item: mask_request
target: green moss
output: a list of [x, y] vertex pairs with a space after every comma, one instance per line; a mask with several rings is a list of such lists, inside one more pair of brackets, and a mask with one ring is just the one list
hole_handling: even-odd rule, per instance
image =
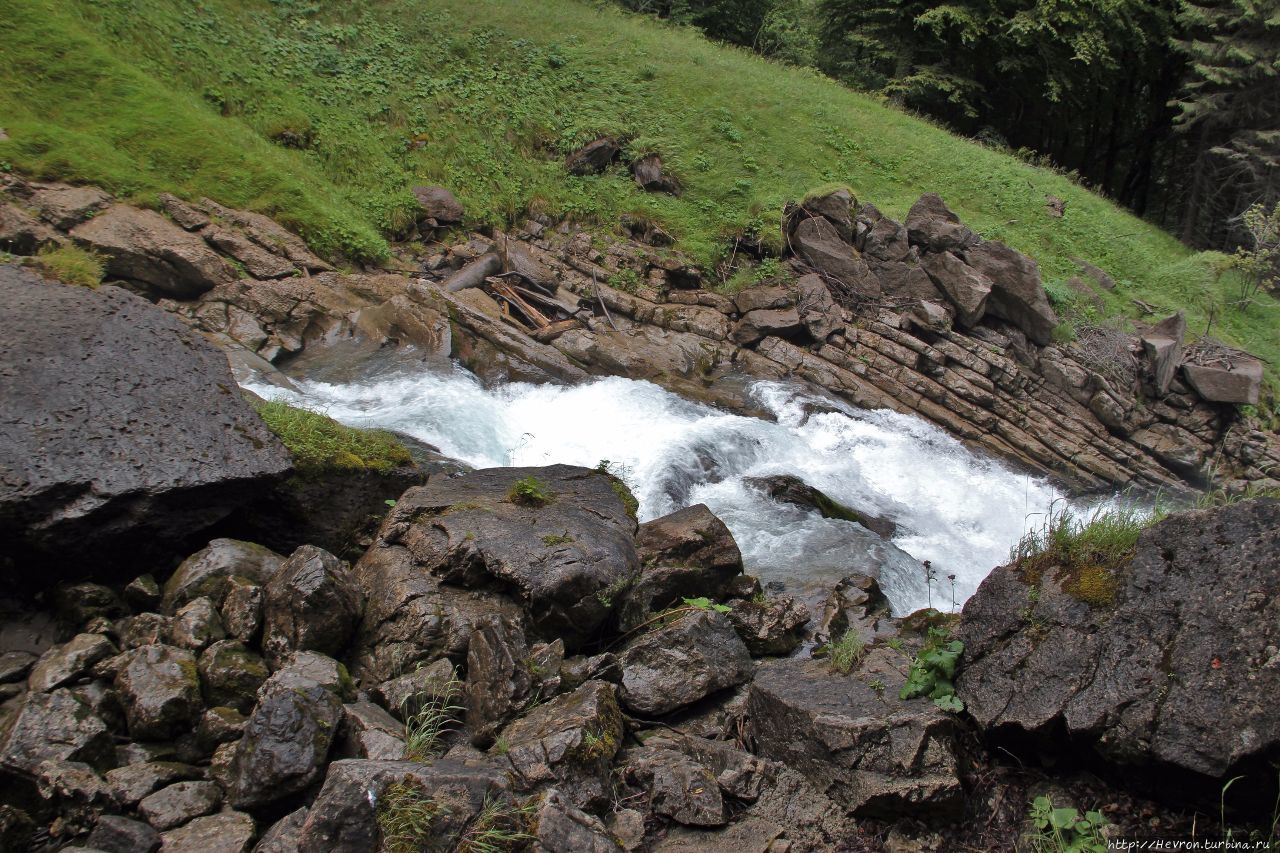
[[1097, 565], [1089, 565], [1076, 569], [1063, 581], [1063, 589], [1073, 597], [1095, 608], [1108, 609], [1114, 606], [1118, 589], [1117, 577], [1107, 568]]
[[541, 541], [547, 546], [552, 547], [576, 542], [575, 538], [566, 532], [563, 534], [549, 534], [541, 537]]
[[50, 276], [64, 283], [82, 286], [94, 289], [101, 283], [105, 273], [105, 261], [95, 253], [70, 245], [42, 249], [29, 263]]
[[292, 456], [297, 469], [304, 475], [333, 470], [386, 472], [400, 466], [411, 464], [410, 453], [392, 433], [380, 430], [364, 430], [345, 426], [322, 414], [278, 401], [255, 402], [255, 408], [266, 424], [280, 439]]
[[610, 475], [610, 483], [613, 490], [622, 502], [627, 513], [633, 522], [638, 520], [638, 510], [639, 506], [638, 501], [624, 482], [619, 478]]

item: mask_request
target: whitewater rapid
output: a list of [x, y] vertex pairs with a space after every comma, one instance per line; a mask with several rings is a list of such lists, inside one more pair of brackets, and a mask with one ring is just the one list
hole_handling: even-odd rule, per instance
[[[346, 384], [299, 380], [297, 393], [254, 383], [246, 386], [260, 395], [308, 406], [352, 426], [394, 429], [434, 445], [445, 454], [476, 467], [529, 466], [564, 463], [594, 467], [605, 459], [638, 497], [642, 522], [695, 503], [706, 503], [733, 531], [749, 573], [794, 591], [829, 583], [853, 571], [879, 571], [881, 584], [897, 614], [931, 605], [947, 611], [964, 603], [991, 569], [1007, 561], [1013, 544], [1063, 495], [1046, 483], [974, 453], [936, 427], [918, 419], [884, 410], [864, 411], [791, 384], [761, 381], [750, 387], [754, 399], [775, 421], [736, 415], [682, 399], [649, 382], [609, 377], [573, 387], [515, 384], [485, 389], [473, 375], [455, 366], [451, 371], [378, 375]], [[891, 544], [856, 525], [776, 502], [743, 484], [743, 478], [773, 474], [794, 474], [842, 503], [892, 520], [899, 526]], [[926, 583], [924, 560], [931, 562], [937, 580]]]

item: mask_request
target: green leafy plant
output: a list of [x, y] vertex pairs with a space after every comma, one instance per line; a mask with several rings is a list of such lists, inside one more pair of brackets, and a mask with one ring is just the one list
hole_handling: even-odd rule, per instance
[[509, 489], [507, 493], [507, 499], [513, 503], [524, 506], [535, 507], [543, 506], [549, 503], [554, 499], [555, 495], [546, 484], [533, 476], [529, 476], [516, 481]]
[[900, 699], [905, 700], [926, 696], [934, 701], [935, 705], [945, 711], [958, 713], [964, 709], [963, 703], [955, 693], [954, 680], [964, 648], [963, 643], [957, 640], [947, 641], [947, 631], [930, 627], [926, 642], [912, 663], [907, 679], [899, 693]]
[[732, 609], [726, 605], [717, 603], [706, 597], [698, 597], [694, 598], [686, 597], [681, 599], [685, 607], [708, 611], [713, 611], [721, 613], [727, 613]]
[[1109, 849], [1104, 833], [1107, 822], [1099, 811], [1087, 811], [1083, 816], [1074, 808], [1054, 808], [1048, 796], [1038, 796], [1030, 804], [1029, 820], [1032, 828], [1027, 838], [1029, 849], [1035, 853], [1104, 853]]
[[405, 721], [405, 755], [408, 760], [424, 762], [434, 757], [442, 746], [441, 739], [455, 727], [462, 707], [455, 702], [461, 694], [462, 682], [453, 674], [447, 681], [431, 690], [419, 693], [405, 699], [401, 706], [402, 716]]

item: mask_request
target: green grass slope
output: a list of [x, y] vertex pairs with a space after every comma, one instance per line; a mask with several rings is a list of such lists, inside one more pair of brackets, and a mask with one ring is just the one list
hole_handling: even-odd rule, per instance
[[[1084, 258], [1112, 272], [1122, 289], [1107, 296], [1107, 314], [1133, 312], [1129, 297], [1188, 312], [1193, 330], [1202, 331], [1209, 308], [1232, 299], [1230, 279], [1214, 280], [1211, 257], [1194, 255], [1169, 236], [1063, 178], [964, 140], [820, 77], [709, 43], [702, 36], [581, 0], [365, 0], [340, 4], [306, 0], [0, 0], [0, 124], [11, 138], [0, 142], [0, 165], [39, 175], [94, 182], [144, 202], [161, 190], [257, 209], [282, 219], [324, 252], [370, 261], [385, 253], [384, 238], [410, 219], [414, 183], [439, 183], [453, 188], [475, 220], [499, 225], [530, 209], [612, 225], [623, 212], [652, 217], [704, 264], [722, 255], [731, 235], [755, 232], [775, 240], [781, 205], [823, 185], [841, 184], [900, 219], [920, 192], [936, 191], [984, 237], [1003, 240], [1040, 260], [1050, 287], [1076, 273], [1070, 258]], [[599, 177], [571, 178], [561, 166], [564, 153], [602, 133], [624, 134], [635, 152], [656, 151], [687, 188], [681, 199], [640, 193], [623, 170]], [[1280, 336], [1275, 335], [1272, 303], [1248, 313], [1222, 310], [1213, 330], [1280, 365]], [[1066, 216], [1055, 220], [1044, 213], [1046, 193], [1067, 200]]]

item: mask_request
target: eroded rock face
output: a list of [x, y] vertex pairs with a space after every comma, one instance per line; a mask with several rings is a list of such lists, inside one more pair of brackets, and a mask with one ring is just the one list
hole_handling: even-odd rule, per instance
[[608, 476], [594, 470], [560, 465], [543, 468], [512, 468], [475, 471], [454, 479], [440, 479], [405, 493], [383, 523], [376, 542], [354, 569], [369, 597], [374, 620], [384, 621], [382, 587], [394, 575], [430, 573], [445, 584], [472, 588], [496, 585], [510, 589], [523, 606], [534, 629], [552, 638], [563, 637], [568, 645], [590, 636], [610, 614], [610, 596], [621, 593], [640, 568], [633, 541], [635, 525]]
[[925, 193], [910, 209], [905, 224], [910, 243], [930, 252], [948, 252], [962, 251], [978, 242], [978, 237], [960, 221], [958, 216], [948, 208], [940, 196], [934, 193]]
[[992, 573], [965, 606], [958, 634], [966, 648], [958, 689], [975, 721], [995, 735], [1007, 731], [1044, 735], [1063, 730], [1116, 764], [1172, 766], [1219, 779], [1244, 759], [1274, 759], [1280, 749], [1280, 721], [1273, 698], [1280, 690], [1280, 666], [1275, 651], [1280, 644], [1280, 502], [1267, 499], [1173, 516], [1142, 533], [1132, 562], [1115, 573], [1065, 573], [1053, 567], [1043, 568], [1035, 588], [1018, 568], [1006, 566]]
[[1035, 261], [997, 241], [985, 241], [965, 252], [965, 260], [970, 267], [991, 280], [993, 284], [986, 308], [989, 313], [1013, 323], [1033, 341], [1042, 346], [1050, 344], [1058, 320], [1041, 283], [1039, 268]]
[[490, 745], [496, 732], [523, 704], [531, 691], [530, 653], [519, 625], [493, 618], [480, 626], [471, 639], [468, 653], [465, 698], [467, 727], [475, 744], [485, 746]]
[[[761, 756], [778, 761], [808, 778], [812, 784], [857, 816], [889, 818], [926, 812], [935, 815], [957, 814], [961, 805], [961, 790], [953, 741], [954, 720], [926, 699], [901, 701], [896, 697], [904, 680], [891, 649], [879, 647], [871, 649], [857, 671], [847, 676], [835, 672], [822, 660], [785, 659], [762, 662], [748, 691], [748, 727]], [[873, 676], [884, 686], [881, 691], [870, 686]]]
[[224, 356], [165, 312], [118, 288], [55, 287], [23, 270], [0, 265], [0, 485], [0, 538], [33, 556], [19, 565], [69, 568], [91, 563], [97, 570], [159, 554], [226, 516], [256, 490], [292, 467], [287, 452], [238, 395]]
[[663, 715], [724, 689], [743, 683], [752, 676], [752, 663], [747, 649], [724, 614], [712, 611], [699, 611], [683, 615], [671, 624], [642, 635], [628, 643], [620, 654], [623, 676], [619, 699], [626, 707], [642, 716]]
[[824, 217], [812, 217], [801, 221], [792, 236], [792, 241], [797, 251], [814, 269], [837, 280], [861, 297], [873, 299], [880, 295], [880, 282], [871, 272], [865, 260], [851, 245], [843, 240], [836, 226]]

